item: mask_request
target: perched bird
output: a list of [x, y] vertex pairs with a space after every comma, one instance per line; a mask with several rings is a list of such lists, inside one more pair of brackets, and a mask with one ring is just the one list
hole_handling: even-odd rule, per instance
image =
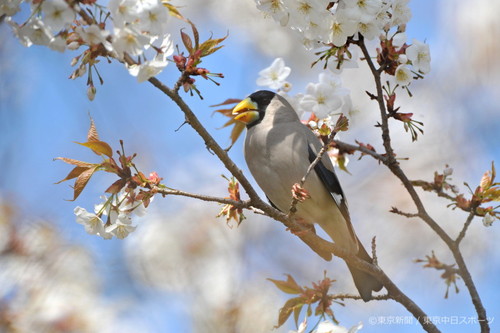
[[[322, 148], [322, 144], [313, 132], [302, 123], [292, 106], [280, 95], [270, 91], [261, 90], [252, 94], [238, 104], [233, 110], [236, 120], [244, 122], [247, 128], [244, 150], [244, 154], [249, 170], [273, 206], [285, 213], [289, 211], [292, 200], [292, 187], [299, 182], [306, 173], [309, 166]], [[336, 244], [372, 264], [372, 260], [354, 232], [351, 222], [345, 197], [329, 157], [325, 154], [306, 180], [303, 187], [311, 197], [295, 206], [297, 210], [294, 216], [299, 222], [311, 224], [316, 223], [323, 229]], [[369, 274], [348, 265], [355, 285], [364, 301], [371, 300], [372, 291], [380, 291], [382, 284]]]

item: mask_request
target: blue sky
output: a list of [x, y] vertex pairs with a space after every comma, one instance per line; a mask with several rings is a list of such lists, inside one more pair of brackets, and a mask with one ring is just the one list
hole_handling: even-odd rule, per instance
[[[87, 101], [85, 79], [67, 80], [72, 70], [69, 64], [73, 55], [68, 53], [61, 54], [39, 47], [25, 48], [11, 38], [4, 56], [12, 66], [1, 85], [11, 83], [16, 90], [11, 102], [0, 105], [0, 156], [2, 163], [3, 176], [0, 180], [0, 195], [14, 202], [20, 209], [22, 215], [30, 219], [37, 218], [55, 221], [62, 234], [71, 242], [83, 244], [95, 254], [105, 282], [105, 289], [111, 297], [130, 297], [141, 301], [141, 305], [128, 314], [139, 317], [150, 316], [148, 329], [152, 332], [189, 331], [188, 325], [178, 304], [167, 302], [150, 290], [136, 286], [130, 282], [123, 260], [121, 241], [114, 240], [105, 242], [85, 234], [83, 228], [74, 222], [73, 208], [77, 205], [89, 208], [99, 201], [98, 197], [112, 180], [108, 175], [97, 175], [76, 203], [65, 201], [73, 196], [67, 184], [53, 185], [67, 174], [69, 166], [52, 158], [63, 156], [86, 160], [96, 160], [95, 156], [73, 142], [84, 141], [89, 121], [89, 113], [94, 119], [102, 139], [118, 148], [118, 140], [124, 139], [127, 153], [139, 152], [138, 163], [146, 172], [154, 170], [167, 176], [169, 168], [180, 168], [185, 160], [201, 155], [212, 161], [216, 159], [207, 152], [201, 139], [187, 125], [176, 131], [183, 122], [183, 116], [169, 100], [147, 83], [138, 84], [119, 63], [101, 64], [99, 68], [106, 84], [97, 87], [97, 96], [93, 102]], [[199, 85], [205, 100], [185, 96], [189, 104], [221, 145], [229, 144], [229, 130], [217, 130], [225, 120], [216, 115], [212, 117], [212, 105], [231, 97], [240, 98], [257, 89], [255, 82], [258, 70], [274, 60], [241, 48], [242, 43], [232, 43], [231, 34], [225, 47], [213, 57], [207, 59], [205, 66], [214, 72], [223, 72], [225, 76], [219, 87], [201, 80]], [[406, 31], [409, 37], [427, 41], [432, 46], [438, 35], [439, 21], [439, 1], [417, 0], [412, 2], [413, 18]], [[437, 313], [441, 316], [451, 316], [464, 309], [462, 302], [468, 302], [464, 287], [462, 293], [446, 301], [430, 302], [417, 294], [413, 297], [430, 313]], [[479, 116], [469, 129], [474, 134], [478, 128], [485, 128], [480, 139], [485, 143], [491, 142], [492, 136], [497, 136], [496, 128]], [[479, 289], [485, 293], [485, 301], [491, 315], [498, 315], [498, 289], [487, 290]], [[203, 26], [217, 36], [224, 35], [228, 28], [204, 21]], [[173, 65], [159, 76], [165, 83], [172, 83], [177, 71]], [[485, 148], [487, 161], [499, 158], [498, 147]], [[467, 332], [477, 327], [463, 326], [443, 326], [443, 330]], [[238, 146], [230, 153], [237, 163], [243, 164], [241, 150]], [[387, 327], [371, 326], [367, 323], [363, 332], [383, 332]], [[294, 83], [299, 87], [316, 78], [315, 74]], [[495, 285], [495, 277], [490, 275], [482, 280], [486, 286]], [[160, 199], [153, 204], [163, 206], [167, 211], [176, 209]], [[404, 328], [408, 332], [420, 332], [418, 325]], [[472, 314], [470, 307], [468, 312], [460, 312], [460, 316]], [[10, 34], [3, 26], [1, 34]], [[487, 95], [482, 101], [489, 107]], [[493, 261], [498, 267], [498, 258]]]

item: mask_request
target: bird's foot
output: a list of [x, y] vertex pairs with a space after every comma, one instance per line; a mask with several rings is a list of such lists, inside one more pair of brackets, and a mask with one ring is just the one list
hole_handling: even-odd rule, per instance
[[310, 232], [316, 234], [314, 224], [310, 223], [304, 219], [296, 217], [294, 219], [296, 223], [300, 225], [303, 228], [300, 230], [292, 230], [289, 228], [287, 228], [291, 233], [299, 237], [300, 237]]
[[308, 191], [301, 186], [300, 184], [296, 183], [292, 186], [292, 195], [294, 199], [300, 202], [304, 202], [307, 199], [311, 197]]

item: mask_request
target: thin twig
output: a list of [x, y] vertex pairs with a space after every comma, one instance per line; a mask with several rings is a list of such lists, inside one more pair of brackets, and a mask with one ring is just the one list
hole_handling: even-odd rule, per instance
[[334, 141], [336, 145], [340, 150], [353, 151], [358, 151], [366, 155], [368, 155], [381, 162], [385, 163], [387, 159], [385, 155], [383, 155], [379, 154], [374, 151], [360, 145], [354, 145], [340, 141], [336, 140], [334, 140]]
[[378, 266], [378, 258], [376, 252], [376, 237], [375, 235], [372, 239], [371, 243], [372, 261], [374, 265]]
[[461, 241], [462, 241], [466, 234], [467, 230], [470, 225], [476, 214], [476, 213], [475, 209], [472, 209], [465, 222], [464, 225], [455, 242], [457, 246], [458, 247]]
[[[332, 142], [334, 137], [336, 133], [332, 131], [329, 136], [327, 143], [324, 144], [318, 153], [315, 159], [309, 166], [306, 172], [302, 178], [299, 184], [301, 188], [303, 187], [307, 178], [317, 164], [319, 163], [323, 156], [326, 152], [330, 143]], [[290, 205], [288, 216], [291, 218], [296, 211], [296, 205], [298, 204], [299, 200], [296, 196], [294, 196]]]
[[222, 204], [228, 204], [233, 206], [237, 208], [242, 208], [249, 209], [251, 206], [250, 200], [243, 201], [239, 201], [226, 198], [217, 197], [199, 194], [192, 193], [174, 189], [155, 187], [154, 191], [159, 194], [166, 196], [166, 195], [170, 195], [183, 196], [200, 200], [210, 202], [216, 202]]
[[392, 213], [403, 216], [409, 218], [411, 218], [420, 217], [418, 213], [410, 213], [404, 212], [395, 207], [392, 207], [390, 211]]
[[[349, 294], [330, 294], [332, 295], [328, 295], [331, 299], [338, 300], [343, 300], [347, 299], [360, 300], [362, 299], [361, 296], [357, 295]], [[383, 294], [385, 295], [377, 295], [373, 296], [371, 300], [388, 300], [392, 299], [391, 295], [387, 294]]]

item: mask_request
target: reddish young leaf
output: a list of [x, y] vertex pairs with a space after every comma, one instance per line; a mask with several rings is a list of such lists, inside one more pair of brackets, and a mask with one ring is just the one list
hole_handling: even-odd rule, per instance
[[100, 141], [91, 141], [83, 143], [76, 142], [76, 143], [91, 149], [92, 151], [98, 155], [105, 155], [109, 157], [112, 157], [113, 153], [112, 149], [106, 142]]
[[76, 167], [72, 169], [68, 175], [63, 179], [55, 183], [55, 184], [59, 184], [65, 181], [76, 178], [77, 177], [82, 173], [88, 169], [90, 168], [88, 167], [76, 166]]
[[88, 142], [99, 141], [99, 136], [95, 126], [95, 124], [92, 118], [90, 118], [91, 123], [90, 126], [87, 136], [87, 140]]
[[194, 49], [197, 50], [199, 49], [199, 35], [198, 31], [196, 27], [193, 23], [189, 21], [189, 22], [191, 26], [194, 38], [195, 44]]
[[60, 157], [58, 157], [53, 160], [61, 160], [64, 162], [69, 164], [87, 168], [94, 166], [95, 164], [90, 163], [77, 160], [68, 158]]
[[242, 101], [240, 100], [242, 99], [233, 99], [229, 98], [231, 99], [227, 99], [223, 102], [219, 104], [209, 106], [212, 107], [214, 107], [226, 105], [231, 104], [236, 104]]
[[494, 161], [492, 161], [492, 171], [491, 173], [492, 181], [495, 181], [496, 173], [495, 164], [494, 166]]
[[77, 178], [75, 182], [74, 189], [74, 198], [70, 201], [75, 201], [81, 193], [98, 167], [98, 165], [95, 166], [91, 168], [89, 168], [80, 174]]
[[119, 179], [116, 181], [109, 187], [104, 191], [107, 193], [115, 194], [119, 193], [126, 184], [127, 182], [127, 180], [123, 179]]
[[349, 119], [343, 114], [341, 114], [337, 120], [334, 130], [336, 132], [343, 131], [347, 131], [349, 126]]
[[190, 54], [192, 54], [194, 52], [193, 48], [192, 41], [189, 35], [182, 30], [181, 31], [181, 38], [186, 49], [189, 53]]

